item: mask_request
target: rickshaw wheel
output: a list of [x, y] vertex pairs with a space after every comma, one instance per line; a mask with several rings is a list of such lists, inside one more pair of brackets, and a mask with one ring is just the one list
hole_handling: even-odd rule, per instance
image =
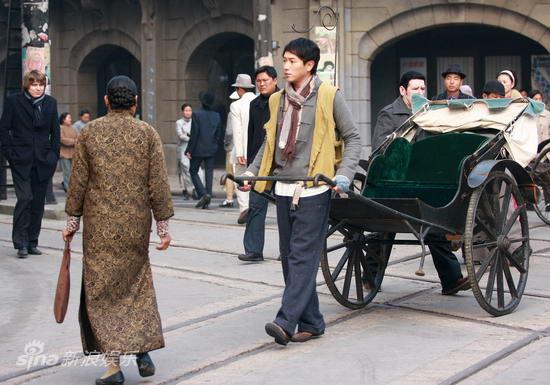
[[[321, 266], [325, 281], [333, 297], [342, 305], [351, 309], [359, 309], [364, 307], [372, 301], [380, 289], [387, 263], [387, 256], [382, 256], [390, 246], [382, 246], [378, 254], [367, 251], [368, 238], [363, 231], [343, 226], [336, 223], [330, 222], [324, 249], [321, 258]], [[327, 244], [328, 239], [333, 240], [338, 237], [337, 244]], [[383, 239], [387, 238], [384, 233], [380, 235]]]
[[545, 192], [544, 189], [550, 190], [549, 181], [550, 183], [550, 146], [548, 146], [537, 156], [532, 168], [531, 173], [532, 178], [535, 182], [540, 193], [538, 202], [533, 206], [536, 213], [543, 222], [550, 225], [550, 202], [546, 200], [550, 195], [550, 191]]
[[495, 316], [499, 316], [511, 313], [520, 303], [527, 281], [529, 261], [531, 250], [529, 243], [529, 231], [526, 204], [521, 195], [514, 178], [504, 172], [495, 171], [490, 173], [485, 182], [473, 191], [468, 207], [464, 237], [464, 249], [469, 280], [475, 297], [480, 306], [489, 313]]

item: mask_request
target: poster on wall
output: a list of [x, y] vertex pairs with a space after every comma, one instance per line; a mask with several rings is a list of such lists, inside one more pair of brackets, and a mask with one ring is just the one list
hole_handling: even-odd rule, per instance
[[317, 74], [321, 80], [330, 82], [334, 85], [336, 69], [336, 28], [332, 30], [328, 30], [324, 27], [315, 27], [314, 32], [315, 40], [320, 49], [320, 59], [317, 70]]
[[424, 57], [401, 57], [400, 60], [400, 77], [404, 73], [410, 71], [415, 71], [427, 76], [427, 59]]
[[531, 89], [537, 89], [541, 91], [543, 95], [543, 100], [545, 101], [547, 108], [550, 108], [550, 55], [532, 55], [531, 76]]

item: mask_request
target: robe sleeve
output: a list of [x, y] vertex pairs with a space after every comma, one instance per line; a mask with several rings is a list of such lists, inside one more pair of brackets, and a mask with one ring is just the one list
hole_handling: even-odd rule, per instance
[[150, 142], [149, 161], [149, 175], [148, 186], [150, 203], [153, 214], [156, 221], [163, 221], [168, 219], [174, 215], [171, 193], [165, 162], [164, 154], [161, 140], [157, 132], [153, 128]]
[[86, 131], [83, 131], [76, 145], [75, 152], [72, 163], [71, 177], [67, 197], [65, 209], [68, 216], [74, 216], [79, 217], [83, 216], [84, 202], [88, 184], [90, 162], [86, 147]]

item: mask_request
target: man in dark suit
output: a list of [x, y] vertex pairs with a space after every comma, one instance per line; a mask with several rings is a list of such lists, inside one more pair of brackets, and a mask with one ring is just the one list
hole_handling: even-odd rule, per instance
[[0, 121], [0, 140], [2, 153], [9, 162], [16, 193], [17, 201], [14, 212], [12, 238], [14, 246], [18, 251], [18, 256], [23, 259], [29, 254], [40, 255], [40, 251], [37, 247], [44, 209], [45, 197], [49, 180], [54, 174], [59, 157], [60, 145], [60, 127], [58, 123], [57, 101], [52, 97], [45, 94], [46, 76], [41, 72], [34, 70], [25, 75], [23, 82], [24, 91], [20, 94], [10, 96], [6, 100], [3, 113]]
[[[277, 73], [274, 67], [270, 66], [262, 66], [255, 71], [255, 82], [260, 95], [251, 101], [250, 105], [247, 144], [247, 167], [251, 164], [262, 145], [264, 141], [265, 133], [264, 125], [269, 119], [270, 115], [268, 102], [271, 95], [278, 90], [277, 83]], [[238, 256], [239, 260], [250, 262], [260, 262], [264, 260], [263, 256], [263, 252], [265, 237], [265, 222], [268, 206], [268, 201], [260, 195], [251, 190], [249, 201], [249, 211], [247, 216], [246, 227], [243, 241], [245, 253]]]
[[[208, 207], [211, 201], [214, 163], [219, 141], [222, 137], [221, 120], [220, 115], [211, 109], [214, 103], [214, 95], [208, 92], [200, 92], [199, 99], [202, 104], [202, 108], [193, 113], [191, 129], [191, 134], [188, 145], [185, 151], [186, 156], [190, 159], [190, 170], [191, 178], [198, 196], [199, 200], [195, 207], [204, 209]], [[200, 166], [204, 161], [205, 181], [206, 186], [203, 185], [198, 174]]]
[[452, 64], [441, 74], [444, 80], [445, 88], [444, 92], [436, 96], [433, 100], [465, 99], [474, 99], [474, 97], [463, 93], [460, 89], [466, 76], [462, 69], [460, 65], [456, 64]]
[[[415, 71], [410, 71], [403, 74], [400, 80], [399, 90], [400, 96], [391, 104], [383, 108], [379, 113], [373, 134], [373, 149], [378, 148], [385, 140], [387, 136], [391, 134], [401, 126], [412, 114], [412, 98], [413, 94], [419, 94], [423, 96], [425, 91], [425, 76]], [[450, 242], [444, 243], [433, 243], [428, 246], [432, 256], [434, 264], [441, 281], [443, 295], [453, 295], [459, 291], [470, 289], [468, 278], [462, 276], [460, 265], [456, 257], [452, 252]], [[380, 255], [382, 251], [381, 247], [379, 243], [372, 243], [368, 245], [368, 251], [369, 255]], [[426, 237], [426, 241], [445, 241], [445, 236], [437, 234], [431, 234]], [[381, 239], [383, 234], [375, 232], [372, 236]], [[395, 233], [389, 233], [389, 240], [393, 241], [395, 238]], [[367, 283], [365, 274], [364, 279], [365, 289], [371, 290]], [[391, 249], [387, 250], [391, 253]], [[386, 258], [390, 258], [387, 254]]]

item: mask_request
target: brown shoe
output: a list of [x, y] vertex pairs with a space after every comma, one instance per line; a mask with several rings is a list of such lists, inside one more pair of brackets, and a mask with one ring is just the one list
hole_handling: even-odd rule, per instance
[[471, 286], [468, 277], [464, 277], [459, 279], [458, 280], [453, 288], [446, 290], [442, 291], [442, 295], [451, 295], [455, 294], [460, 291], [470, 290]]
[[302, 343], [314, 339], [321, 337], [324, 333], [316, 334], [310, 333], [312, 332], [308, 332], [302, 331], [304, 332], [299, 332], [294, 334], [291, 339], [292, 342]]
[[290, 340], [290, 336], [286, 333], [284, 329], [274, 322], [270, 322], [265, 325], [265, 330], [268, 335], [274, 338], [276, 343], [281, 345], [286, 346]]

